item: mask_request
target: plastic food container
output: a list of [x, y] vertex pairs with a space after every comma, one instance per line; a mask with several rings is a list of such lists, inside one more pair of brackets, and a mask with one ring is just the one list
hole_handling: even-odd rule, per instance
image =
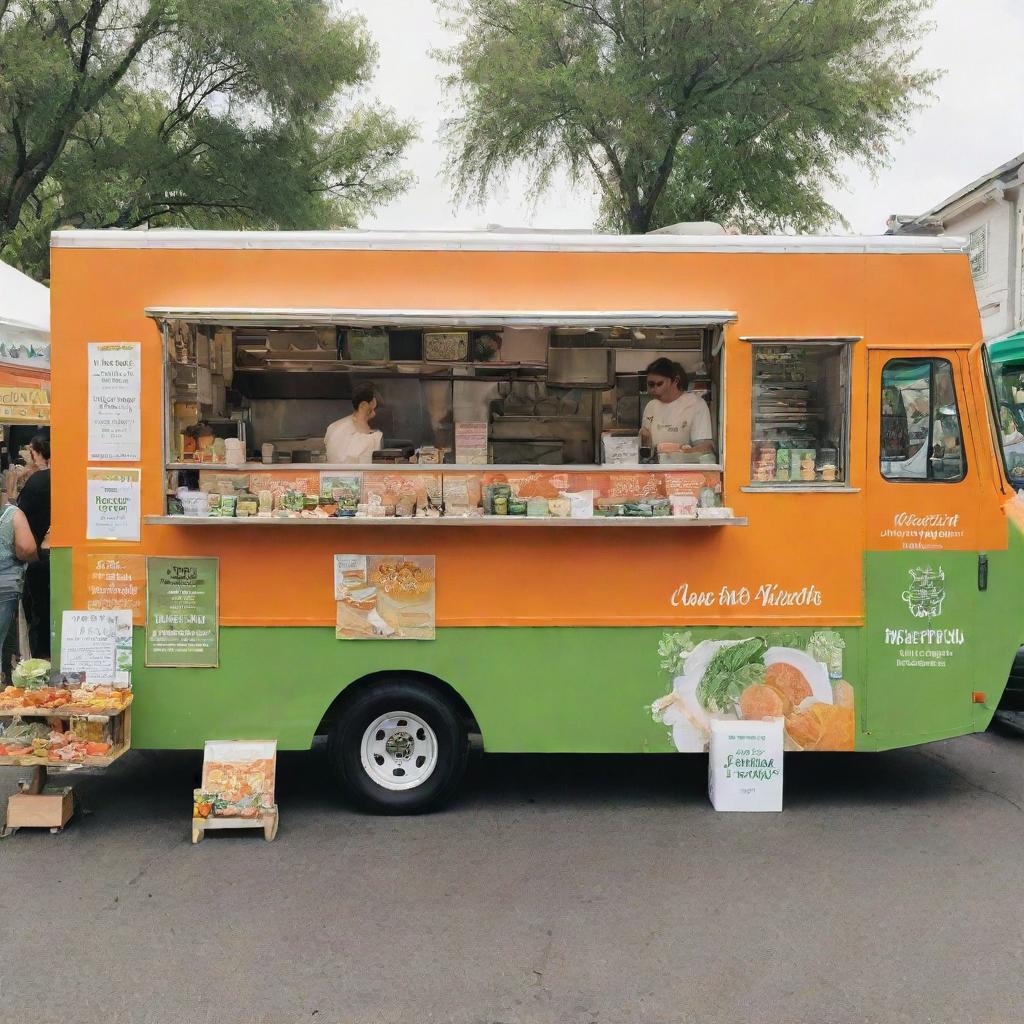
[[669, 498], [671, 513], [674, 517], [689, 518], [695, 518], [697, 514], [697, 510], [698, 504], [696, 496], [688, 494], [670, 495]]

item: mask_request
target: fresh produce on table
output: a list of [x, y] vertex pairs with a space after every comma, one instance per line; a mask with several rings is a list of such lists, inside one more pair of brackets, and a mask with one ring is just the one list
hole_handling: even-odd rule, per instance
[[51, 669], [51, 664], [49, 660], [36, 658], [22, 659], [15, 667], [12, 674], [12, 679], [16, 686], [20, 686], [30, 690], [42, 688], [50, 677]]

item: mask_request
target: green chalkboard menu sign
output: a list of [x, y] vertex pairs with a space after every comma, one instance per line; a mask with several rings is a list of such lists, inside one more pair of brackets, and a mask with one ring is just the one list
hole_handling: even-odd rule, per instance
[[219, 559], [214, 557], [193, 558], [183, 557], [148, 557], [147, 565], [146, 666], [151, 667], [217, 667], [219, 662]]

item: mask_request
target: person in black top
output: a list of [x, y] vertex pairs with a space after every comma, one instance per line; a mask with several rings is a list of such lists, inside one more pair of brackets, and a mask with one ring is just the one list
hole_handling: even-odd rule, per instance
[[28, 624], [29, 646], [33, 657], [49, 659], [51, 654], [50, 631], [50, 582], [49, 549], [42, 544], [50, 528], [51, 514], [50, 462], [50, 434], [41, 431], [35, 434], [29, 444], [30, 453], [36, 470], [25, 483], [17, 505], [25, 514], [39, 551], [39, 559], [31, 564], [26, 572], [24, 602]]

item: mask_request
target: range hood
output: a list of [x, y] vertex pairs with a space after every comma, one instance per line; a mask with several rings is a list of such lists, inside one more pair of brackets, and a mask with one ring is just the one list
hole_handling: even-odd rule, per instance
[[593, 348], [587, 349], [550, 347], [548, 355], [548, 383], [553, 385], [607, 389], [614, 384], [614, 350], [610, 348]]

